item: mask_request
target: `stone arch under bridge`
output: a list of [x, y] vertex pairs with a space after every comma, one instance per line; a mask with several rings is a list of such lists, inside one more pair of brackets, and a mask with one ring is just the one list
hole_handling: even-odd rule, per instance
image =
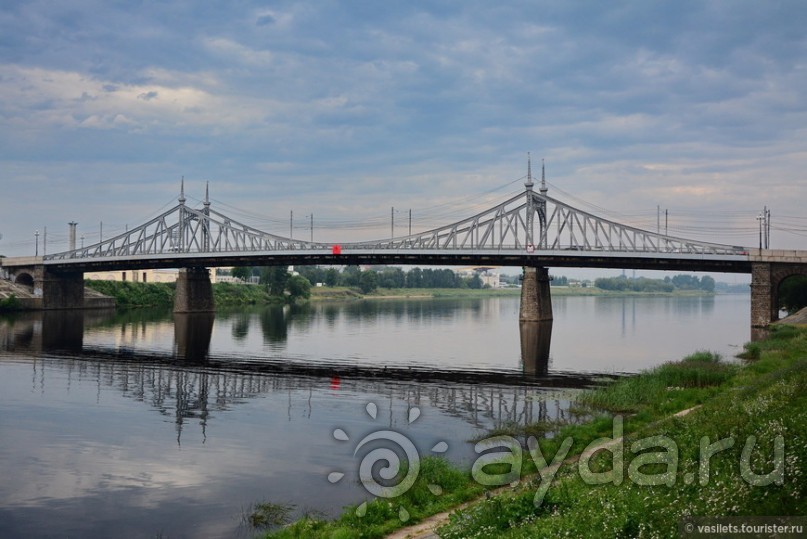
[[33, 291], [35, 283], [34, 276], [28, 272], [22, 271], [15, 274], [13, 278], [14, 283], [17, 284], [28, 287]]
[[793, 264], [756, 262], [752, 264], [751, 303], [751, 325], [755, 327], [763, 327], [779, 319], [779, 287], [785, 279], [795, 276], [807, 276], [807, 264]]

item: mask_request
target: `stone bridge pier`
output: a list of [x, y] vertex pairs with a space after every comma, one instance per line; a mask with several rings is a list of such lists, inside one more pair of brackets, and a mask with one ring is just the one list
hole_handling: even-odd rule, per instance
[[16, 283], [30, 288], [34, 297], [33, 307], [45, 310], [74, 309], [84, 309], [84, 283], [83, 272], [77, 271], [61, 271], [57, 272], [49, 270], [43, 264], [33, 264], [29, 266], [16, 266], [8, 268], [9, 277]]
[[520, 314], [519, 318], [521, 322], [531, 322], [552, 321], [553, 317], [551, 301], [550, 286], [550, 280], [547, 267], [537, 267], [525, 266], [522, 282], [521, 295]]
[[190, 267], [192, 268], [181, 269], [178, 276], [174, 301], [174, 313], [202, 313], [215, 311], [214, 297], [208, 269], [204, 267]]
[[792, 276], [807, 276], [807, 263], [799, 263], [795, 264], [790, 261], [775, 262], [752, 262], [751, 300], [751, 327], [764, 327], [779, 319], [779, 288], [784, 280]]

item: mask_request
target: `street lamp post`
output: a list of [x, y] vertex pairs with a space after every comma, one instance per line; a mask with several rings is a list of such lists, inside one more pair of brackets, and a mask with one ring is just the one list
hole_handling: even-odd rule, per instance
[[38, 228], [35, 232], [35, 256], [38, 256], [39, 233]]

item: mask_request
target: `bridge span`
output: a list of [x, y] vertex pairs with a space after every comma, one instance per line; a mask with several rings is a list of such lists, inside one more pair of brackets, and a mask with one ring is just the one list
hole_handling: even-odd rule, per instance
[[752, 326], [764, 326], [778, 318], [778, 286], [791, 275], [807, 275], [807, 250], [763, 250], [681, 238], [636, 228], [594, 215], [549, 196], [543, 169], [539, 189], [535, 189], [529, 161], [524, 191], [484, 211], [457, 222], [416, 234], [364, 242], [329, 243], [297, 240], [269, 233], [238, 222], [212, 208], [207, 189], [201, 209], [187, 206], [183, 180], [177, 205], [146, 223], [94, 245], [76, 248], [74, 233], [69, 251], [38, 257], [5, 258], [0, 263], [11, 279], [31, 287], [45, 309], [83, 308], [83, 272], [157, 268], [182, 268], [175, 303], [176, 312], [213, 311], [213, 296], [206, 267], [252, 265], [328, 265], [385, 264], [457, 266], [474, 265], [522, 266], [524, 270], [521, 319], [535, 321], [552, 319], [548, 267], [606, 268], [741, 273], [752, 274]]

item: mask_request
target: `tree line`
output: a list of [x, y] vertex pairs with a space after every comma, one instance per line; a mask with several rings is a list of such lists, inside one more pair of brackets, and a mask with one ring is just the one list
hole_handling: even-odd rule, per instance
[[347, 266], [341, 271], [335, 267], [302, 266], [296, 269], [299, 275], [291, 276], [284, 265], [271, 267], [234, 267], [231, 274], [246, 281], [251, 277], [258, 276], [260, 283], [269, 286], [273, 294], [275, 290], [293, 293], [288, 287], [301, 288], [303, 279], [308, 285], [307, 298], [310, 293], [310, 285], [320, 283], [330, 287], [339, 286], [359, 288], [363, 293], [368, 293], [380, 288], [461, 288], [480, 289], [484, 286], [479, 275], [475, 273], [469, 277], [461, 276], [449, 269], [413, 268], [406, 271], [397, 267], [372, 268], [364, 270], [357, 266]]
[[672, 277], [667, 276], [663, 279], [654, 279], [642, 277], [636, 278], [630, 278], [623, 276], [599, 278], [594, 281], [595, 287], [605, 290], [616, 291], [659, 292], [672, 292], [676, 290], [698, 290], [710, 292], [715, 292], [715, 280], [709, 276], [698, 277], [691, 275], [680, 274]]

